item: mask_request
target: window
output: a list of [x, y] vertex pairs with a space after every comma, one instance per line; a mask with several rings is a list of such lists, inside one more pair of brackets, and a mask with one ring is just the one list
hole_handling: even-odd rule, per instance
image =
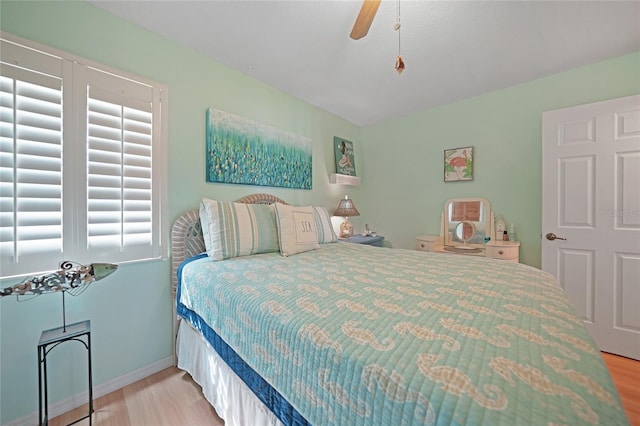
[[2, 278], [53, 270], [64, 259], [83, 263], [98, 262], [116, 263], [165, 258], [168, 229], [166, 225], [166, 132], [167, 91], [164, 85], [118, 71], [86, 60], [2, 34], [0, 49], [0, 246]]

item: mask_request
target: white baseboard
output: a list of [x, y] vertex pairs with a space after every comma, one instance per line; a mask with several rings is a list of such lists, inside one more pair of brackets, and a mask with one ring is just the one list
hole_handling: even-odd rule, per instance
[[[165, 369], [175, 365], [174, 355], [172, 355], [163, 359], [98, 385], [93, 387], [93, 394], [94, 400], [145, 378]], [[50, 405], [48, 410], [50, 419], [60, 415], [80, 406], [88, 402], [88, 390], [87, 390]], [[8, 423], [3, 426], [14, 426], [37, 425], [39, 422], [38, 415], [40, 414], [36, 411], [32, 413]]]

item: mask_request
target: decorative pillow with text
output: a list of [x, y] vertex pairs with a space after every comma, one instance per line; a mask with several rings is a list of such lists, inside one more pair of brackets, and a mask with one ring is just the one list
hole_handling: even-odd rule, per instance
[[301, 207], [289, 206], [279, 203], [274, 203], [280, 249], [280, 253], [285, 257], [319, 248], [317, 227], [314, 212], [314, 208], [310, 206]]

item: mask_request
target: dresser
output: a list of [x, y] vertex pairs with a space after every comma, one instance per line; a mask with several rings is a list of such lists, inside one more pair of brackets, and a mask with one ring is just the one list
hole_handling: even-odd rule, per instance
[[457, 249], [443, 244], [443, 238], [439, 236], [429, 235], [421, 235], [416, 238], [417, 242], [417, 249], [421, 251], [440, 253], [448, 253], [462, 255], [484, 257], [503, 260], [518, 263], [519, 261], [519, 253], [520, 243], [516, 241], [491, 241], [485, 245], [483, 249], [480, 248], [472, 250]]
[[[481, 197], [470, 197], [468, 198], [453, 198], [446, 201], [440, 219], [440, 235], [421, 235], [416, 237], [418, 250], [439, 253], [446, 253], [470, 256], [484, 257], [519, 263], [519, 257], [520, 243], [516, 241], [502, 241], [502, 234], [499, 235], [500, 239], [496, 239], [497, 230], [501, 233], [503, 228], [499, 227], [488, 200]], [[505, 225], [500, 215], [500, 225]]]
[[434, 252], [436, 251], [436, 248], [443, 246], [443, 241], [442, 237], [438, 236], [428, 235], [422, 235], [417, 237], [417, 249], [421, 251]]
[[486, 246], [486, 257], [504, 260], [512, 262], [519, 263], [519, 253], [520, 243], [516, 241], [491, 241]]

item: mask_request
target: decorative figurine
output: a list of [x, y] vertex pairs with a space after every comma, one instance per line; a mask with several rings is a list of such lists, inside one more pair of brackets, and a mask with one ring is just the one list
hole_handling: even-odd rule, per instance
[[101, 280], [116, 271], [118, 266], [114, 264], [106, 263], [96, 263], [85, 265], [81, 265], [77, 263], [68, 261], [64, 261], [60, 263], [58, 271], [39, 276], [34, 276], [14, 285], [0, 290], [0, 297], [13, 295], [20, 296], [37, 296], [43, 294], [59, 292], [68, 292], [74, 296], [78, 295], [84, 291], [90, 283]]
[[39, 276], [30, 277], [20, 283], [14, 285], [0, 290], [0, 297], [15, 295], [20, 302], [20, 296], [30, 296], [35, 297], [43, 294], [61, 292], [62, 296], [63, 332], [67, 332], [66, 322], [65, 293], [69, 293], [73, 296], [77, 296], [83, 292], [92, 282], [100, 280], [110, 275], [117, 270], [118, 266], [114, 264], [106, 263], [94, 263], [86, 265], [82, 265], [78, 263], [69, 261], [64, 261], [60, 263], [58, 271]]

